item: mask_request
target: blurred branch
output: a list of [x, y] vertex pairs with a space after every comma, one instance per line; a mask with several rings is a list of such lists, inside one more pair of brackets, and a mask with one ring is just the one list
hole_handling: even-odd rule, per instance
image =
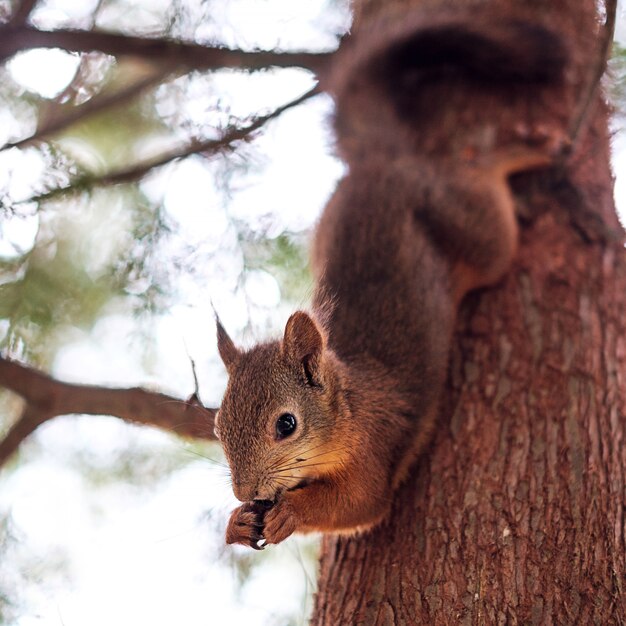
[[34, 8], [38, 1], [39, 0], [21, 0], [14, 14], [13, 14], [9, 23], [11, 27], [19, 27], [24, 25], [27, 21]]
[[[81, 55], [80, 60], [75, 69], [73, 78], [59, 94], [55, 98], [51, 100], [51, 103], [61, 104], [71, 98], [75, 97], [79, 89], [83, 87], [84, 81], [84, 74], [88, 69], [90, 59], [94, 56], [102, 56], [101, 53], [88, 53]], [[89, 18], [89, 25], [85, 30], [91, 30], [95, 27], [96, 21], [104, 0], [97, 0], [96, 5]]]
[[0, 30], [0, 60], [8, 58], [19, 51], [35, 48], [59, 48], [69, 51], [81, 52], [98, 51], [114, 56], [129, 55], [141, 57], [151, 62], [164, 61], [195, 69], [220, 69], [224, 68], [248, 70], [256, 70], [271, 67], [300, 67], [319, 74], [326, 66], [333, 53], [282, 52], [262, 51], [247, 52], [240, 50], [182, 42], [164, 38], [148, 38], [98, 31], [65, 30], [45, 31], [22, 25], [10, 25]]
[[159, 393], [137, 388], [119, 389], [96, 386], [71, 384], [60, 381], [14, 361], [0, 357], [0, 385], [22, 397], [26, 404], [21, 416], [0, 443], [0, 467], [4, 464], [24, 440], [40, 425], [56, 416], [72, 414], [111, 415], [132, 423], [153, 426], [181, 435], [202, 439], [214, 440], [213, 426], [216, 409], [206, 408], [200, 403], [195, 395], [188, 402]]
[[32, 408], [26, 404], [18, 421], [14, 424], [5, 437], [0, 442], [0, 469], [18, 448], [20, 444], [42, 424], [53, 416]]
[[155, 158], [122, 170], [99, 176], [90, 175], [79, 177], [68, 185], [31, 197], [18, 203], [39, 202], [49, 200], [68, 193], [84, 191], [97, 186], [108, 186], [118, 184], [134, 182], [140, 179], [150, 171], [174, 161], [194, 154], [203, 153], [215, 154], [220, 151], [232, 149], [235, 142], [248, 140], [254, 132], [287, 110], [300, 104], [318, 93], [320, 89], [316, 86], [303, 95], [277, 108], [268, 114], [256, 117], [251, 123], [243, 127], [237, 127], [227, 130], [221, 138], [202, 141], [195, 141], [181, 148], [162, 154]]
[[12, 143], [1, 146], [0, 151], [16, 147], [20, 148], [59, 132], [73, 124], [89, 116], [123, 104], [150, 87], [161, 83], [173, 68], [161, 69], [155, 73], [126, 87], [120, 89], [114, 93], [95, 96], [81, 105], [72, 107], [63, 115], [52, 119], [40, 127], [30, 136]]
[[617, 8], [617, 0], [606, 0], [604, 4], [606, 14], [600, 41], [600, 45], [596, 60], [591, 66], [591, 70], [578, 101], [576, 109], [572, 118], [568, 132], [570, 148], [567, 153], [572, 154], [581, 131], [590, 115], [592, 105], [598, 98], [597, 89], [606, 70], [614, 37]]

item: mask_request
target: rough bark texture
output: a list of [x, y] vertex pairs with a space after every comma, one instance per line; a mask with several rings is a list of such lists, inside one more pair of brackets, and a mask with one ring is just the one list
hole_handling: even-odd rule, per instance
[[[514, 267], [500, 287], [471, 295], [465, 302], [459, 319], [448, 384], [435, 440], [396, 496], [390, 520], [370, 533], [356, 538], [324, 538], [314, 624], [625, 624], [626, 545], [624, 504], [626, 495], [625, 400], [626, 352], [626, 261], [613, 206], [605, 111], [597, 102], [591, 120], [562, 179], [518, 179], [515, 185], [534, 214], [523, 229], [520, 251]], [[556, 10], [576, 55], [574, 84], [584, 84], [584, 68], [593, 62], [594, 3], [571, 0], [531, 5], [535, 11]], [[356, 26], [378, 12], [426, 3], [369, 1], [360, 3]]]

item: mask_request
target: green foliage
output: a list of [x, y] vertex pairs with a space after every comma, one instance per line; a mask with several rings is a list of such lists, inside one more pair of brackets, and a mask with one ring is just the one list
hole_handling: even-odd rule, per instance
[[[0, 625], [9, 624], [15, 616], [16, 611], [16, 607], [13, 601], [11, 600], [12, 590], [8, 584], [4, 581], [4, 577], [0, 576], [3, 582], [0, 586]], [[0, 513], [0, 564], [7, 561], [7, 557], [11, 545], [15, 540], [11, 527], [11, 519], [9, 515]], [[2, 573], [2, 565], [0, 565], [0, 573]]]
[[0, 260], [0, 319], [9, 320], [10, 329], [0, 345], [15, 350], [17, 346], [23, 346], [19, 353], [38, 362], [45, 362], [56, 350], [58, 334], [68, 327], [88, 329], [105, 313], [115, 309], [130, 312], [134, 310], [158, 309], [166, 280], [158, 281], [153, 278], [158, 269], [151, 263], [159, 239], [165, 230], [158, 210], [149, 206], [134, 187], [126, 187], [103, 193], [95, 193], [69, 203], [60, 203], [40, 211], [40, 228], [32, 249], [17, 259]]
[[610, 63], [609, 66], [611, 74], [610, 93], [611, 101], [617, 114], [620, 116], [626, 115], [626, 47], [614, 42]]
[[131, 163], [135, 160], [148, 157], [146, 146], [151, 143], [157, 145], [161, 142], [168, 140], [168, 129], [154, 113], [150, 106], [140, 98], [128, 105], [112, 108], [71, 126], [60, 141], [61, 147], [73, 156], [83, 167], [95, 173], [100, 173], [119, 168], [120, 164]]
[[243, 232], [240, 241], [244, 253], [245, 263], [248, 269], [263, 269], [271, 273], [277, 280], [281, 289], [281, 294], [287, 301], [299, 303], [307, 301], [310, 297], [313, 284], [308, 262], [308, 254], [307, 237], [301, 233], [294, 233], [284, 232], [273, 238], [261, 237], [251, 233]]

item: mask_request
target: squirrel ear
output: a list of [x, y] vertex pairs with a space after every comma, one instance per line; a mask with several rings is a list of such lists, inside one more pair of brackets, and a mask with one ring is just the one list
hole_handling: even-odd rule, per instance
[[218, 350], [221, 358], [228, 372], [230, 373], [236, 364], [240, 356], [240, 352], [236, 347], [232, 340], [229, 336], [216, 315], [217, 336], [218, 344]]
[[321, 357], [326, 341], [323, 332], [311, 316], [302, 311], [298, 311], [291, 315], [286, 325], [283, 342], [283, 351], [286, 357], [302, 366], [308, 382], [312, 385], [319, 386], [321, 382]]

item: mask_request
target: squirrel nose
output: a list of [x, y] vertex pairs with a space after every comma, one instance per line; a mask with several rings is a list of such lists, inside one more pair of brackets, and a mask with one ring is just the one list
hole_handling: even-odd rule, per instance
[[254, 495], [253, 500], [256, 502], [269, 502], [273, 503], [276, 499], [276, 491], [274, 487], [268, 486], [257, 487], [254, 491]]
[[237, 499], [242, 502], [249, 502], [255, 499], [256, 489], [247, 482], [243, 481], [233, 480], [232, 486], [234, 494]]
[[252, 502], [259, 503], [259, 506], [265, 506], [268, 510], [272, 506], [276, 499], [276, 490], [268, 486], [259, 486], [248, 481], [233, 479], [233, 490], [236, 498], [242, 502]]

